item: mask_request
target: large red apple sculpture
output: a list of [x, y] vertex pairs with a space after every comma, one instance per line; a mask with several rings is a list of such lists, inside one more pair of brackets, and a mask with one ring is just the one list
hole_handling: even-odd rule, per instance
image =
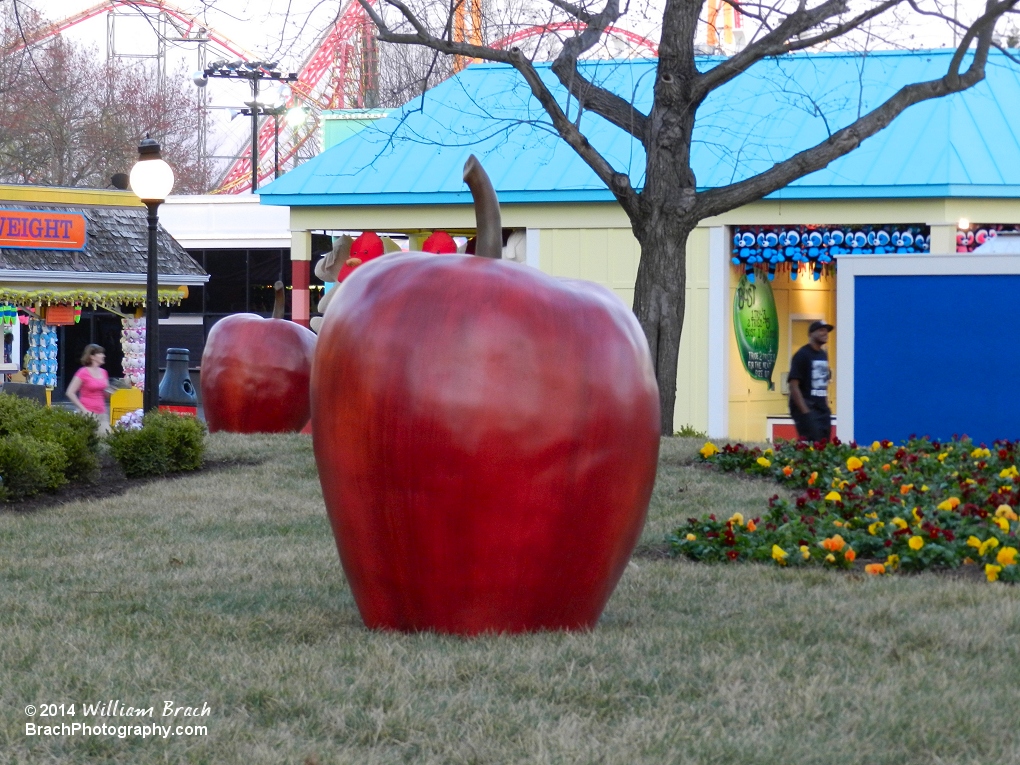
[[340, 557], [362, 617], [368, 627], [470, 634], [593, 627], [626, 566], [643, 524], [655, 476], [659, 441], [659, 400], [647, 343], [633, 314], [612, 292], [590, 283], [558, 280], [526, 266], [498, 260], [502, 246], [496, 196], [473, 156], [464, 171], [477, 203], [479, 256], [400, 253], [360, 266], [338, 292], [321, 325], [312, 374], [312, 429], [318, 471]]
[[208, 335], [201, 362], [201, 388], [204, 411], [210, 432], [223, 431], [243, 433], [300, 431], [310, 418], [309, 385], [316, 335], [298, 324], [282, 319], [284, 307], [283, 284], [276, 282], [277, 298], [273, 318], [266, 319], [254, 314], [245, 313], [228, 316], [215, 324]]

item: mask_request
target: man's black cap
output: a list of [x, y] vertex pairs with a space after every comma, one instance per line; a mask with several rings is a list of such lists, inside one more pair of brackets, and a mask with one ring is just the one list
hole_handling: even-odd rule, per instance
[[809, 334], [810, 334], [819, 329], [823, 328], [831, 332], [834, 330], [834, 326], [823, 321], [815, 321], [810, 324], [809, 329]]

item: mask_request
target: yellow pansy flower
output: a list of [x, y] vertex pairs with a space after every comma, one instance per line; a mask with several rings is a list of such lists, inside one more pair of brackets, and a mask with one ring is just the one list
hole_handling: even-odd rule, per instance
[[862, 460], [855, 456], [851, 456], [846, 462], [847, 468], [852, 471], [855, 471], [863, 467], [864, 462], [863, 464]]
[[884, 528], [884, 523], [880, 521], [876, 521], [871, 524], [868, 527], [869, 534], [874, 535], [876, 534], [878, 530]]
[[688, 533], [686, 536], [686, 540], [689, 541], [694, 541], [698, 538], [692, 533]]
[[886, 564], [888, 566], [891, 568], [897, 568], [900, 562], [900, 555], [892, 554], [887, 557]]
[[767, 468], [771, 466], [771, 461], [765, 457], [759, 457], [756, 461], [758, 465]]
[[899, 517], [894, 517], [890, 522], [899, 529], [905, 529], [908, 525], [906, 521]]
[[771, 456], [773, 455], [773, 451], [771, 448], [767, 448], [763, 452], [765, 456]]
[[922, 537], [915, 535], [908, 540], [908, 545], [912, 550], [917, 551], [921, 549], [924, 545], [924, 541]]
[[953, 511], [957, 508], [962, 500], [954, 496], [948, 498], [941, 503], [937, 505], [937, 509], [943, 511]]
[[874, 441], [871, 446], [871, 450], [874, 451], [878, 451], [881, 447], [881, 443], [878, 441]]
[[997, 525], [1002, 531], [1008, 533], [1010, 528], [1008, 519], [1001, 517], [991, 519], [993, 524]]
[[929, 487], [926, 485], [922, 485], [920, 489], [921, 492], [927, 492], [929, 491]]
[[986, 564], [985, 570], [986, 577], [989, 582], [993, 582], [997, 580], [1002, 569], [1002, 566], [991, 564]]
[[1019, 551], [1013, 547], [1006, 547], [998, 552], [996, 559], [999, 564], [1003, 566], [1014, 565], [1017, 561], [1017, 556]]
[[772, 550], [772, 558], [780, 565], [785, 565], [789, 554], [777, 545], [774, 544]]
[[942, 462], [947, 458], [948, 454], [948, 453], [944, 452], [940, 453], [937, 457], [938, 461]]
[[1001, 470], [999, 474], [999, 478], [1010, 478], [1018, 476], [1018, 471], [1016, 465], [1012, 465], [1011, 467]]
[[836, 491], [831, 491], [825, 495], [824, 500], [836, 502], [841, 501], [841, 495]]
[[1000, 504], [995, 512], [995, 517], [1000, 518], [1004, 518], [1010, 521], [1018, 521], [1018, 516], [1008, 504]]
[[835, 556], [831, 553], [825, 556], [825, 561], [829, 563], [835, 563]]
[[806, 560], [810, 558], [810, 551], [807, 545], [801, 545], [799, 548], [803, 558]]
[[707, 442], [699, 451], [703, 458], [709, 458], [719, 452], [719, 449], [712, 442]]
[[743, 525], [744, 521], [743, 515], [739, 512], [735, 512], [729, 520], [732, 524], [739, 525]]
[[864, 517], [867, 518], [873, 519], [877, 519], [878, 517], [877, 512], [873, 511], [872, 512], [866, 513]]
[[980, 550], [982, 545], [982, 541], [977, 537], [972, 535], [968, 539], [966, 543], [967, 545]]
[[982, 543], [978, 549], [979, 555], [984, 556], [988, 551], [993, 550], [999, 546], [999, 541], [994, 537], [992, 537]]
[[917, 524], [921, 523], [923, 517], [920, 512], [919, 507], [915, 506], [912, 510], [911, 513]]

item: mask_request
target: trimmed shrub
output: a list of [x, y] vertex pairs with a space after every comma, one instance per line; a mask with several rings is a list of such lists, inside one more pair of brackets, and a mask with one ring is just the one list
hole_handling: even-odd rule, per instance
[[[89, 480], [98, 469], [98, 424], [94, 418], [78, 413], [43, 406], [32, 400], [0, 393], [0, 443], [4, 444], [4, 457], [0, 462], [0, 474], [5, 490], [0, 496], [0, 500], [17, 500], [45, 490], [52, 490], [69, 481]], [[58, 446], [60, 450], [56, 451], [39, 444]], [[29, 438], [28, 442], [20, 440], [14, 436]], [[23, 448], [25, 453], [20, 456], [16, 452]], [[55, 469], [60, 475], [53, 475]]]
[[165, 475], [171, 473], [198, 469], [201, 465], [204, 452], [204, 439], [205, 427], [197, 418], [165, 412], [150, 412], [143, 417], [141, 429], [114, 428], [107, 437], [111, 453], [129, 478]]
[[64, 473], [67, 463], [64, 450], [59, 443], [38, 439], [18, 433], [12, 433], [0, 439], [0, 474], [3, 480], [1, 498], [8, 501], [21, 499], [45, 491], [53, 491], [67, 482]]
[[77, 413], [55, 408], [41, 408], [41, 413], [29, 434], [38, 439], [58, 443], [64, 450], [67, 462], [64, 474], [69, 481], [78, 481], [89, 480], [98, 469], [99, 465], [97, 453], [99, 444], [98, 423], [94, 418]]

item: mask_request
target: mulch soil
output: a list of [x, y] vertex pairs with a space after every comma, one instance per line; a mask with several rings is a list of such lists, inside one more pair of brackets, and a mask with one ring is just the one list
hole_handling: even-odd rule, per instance
[[17, 502], [0, 503], [0, 513], [8, 512], [21, 513], [41, 510], [80, 500], [98, 500], [123, 494], [133, 487], [139, 486], [155, 481], [163, 481], [174, 480], [198, 472], [217, 471], [239, 466], [260, 464], [263, 460], [206, 460], [198, 471], [190, 471], [158, 477], [137, 478], [133, 479], [126, 477], [119, 464], [108, 454], [101, 454], [100, 459], [100, 468], [91, 482], [70, 482], [54, 492], [42, 493]]

